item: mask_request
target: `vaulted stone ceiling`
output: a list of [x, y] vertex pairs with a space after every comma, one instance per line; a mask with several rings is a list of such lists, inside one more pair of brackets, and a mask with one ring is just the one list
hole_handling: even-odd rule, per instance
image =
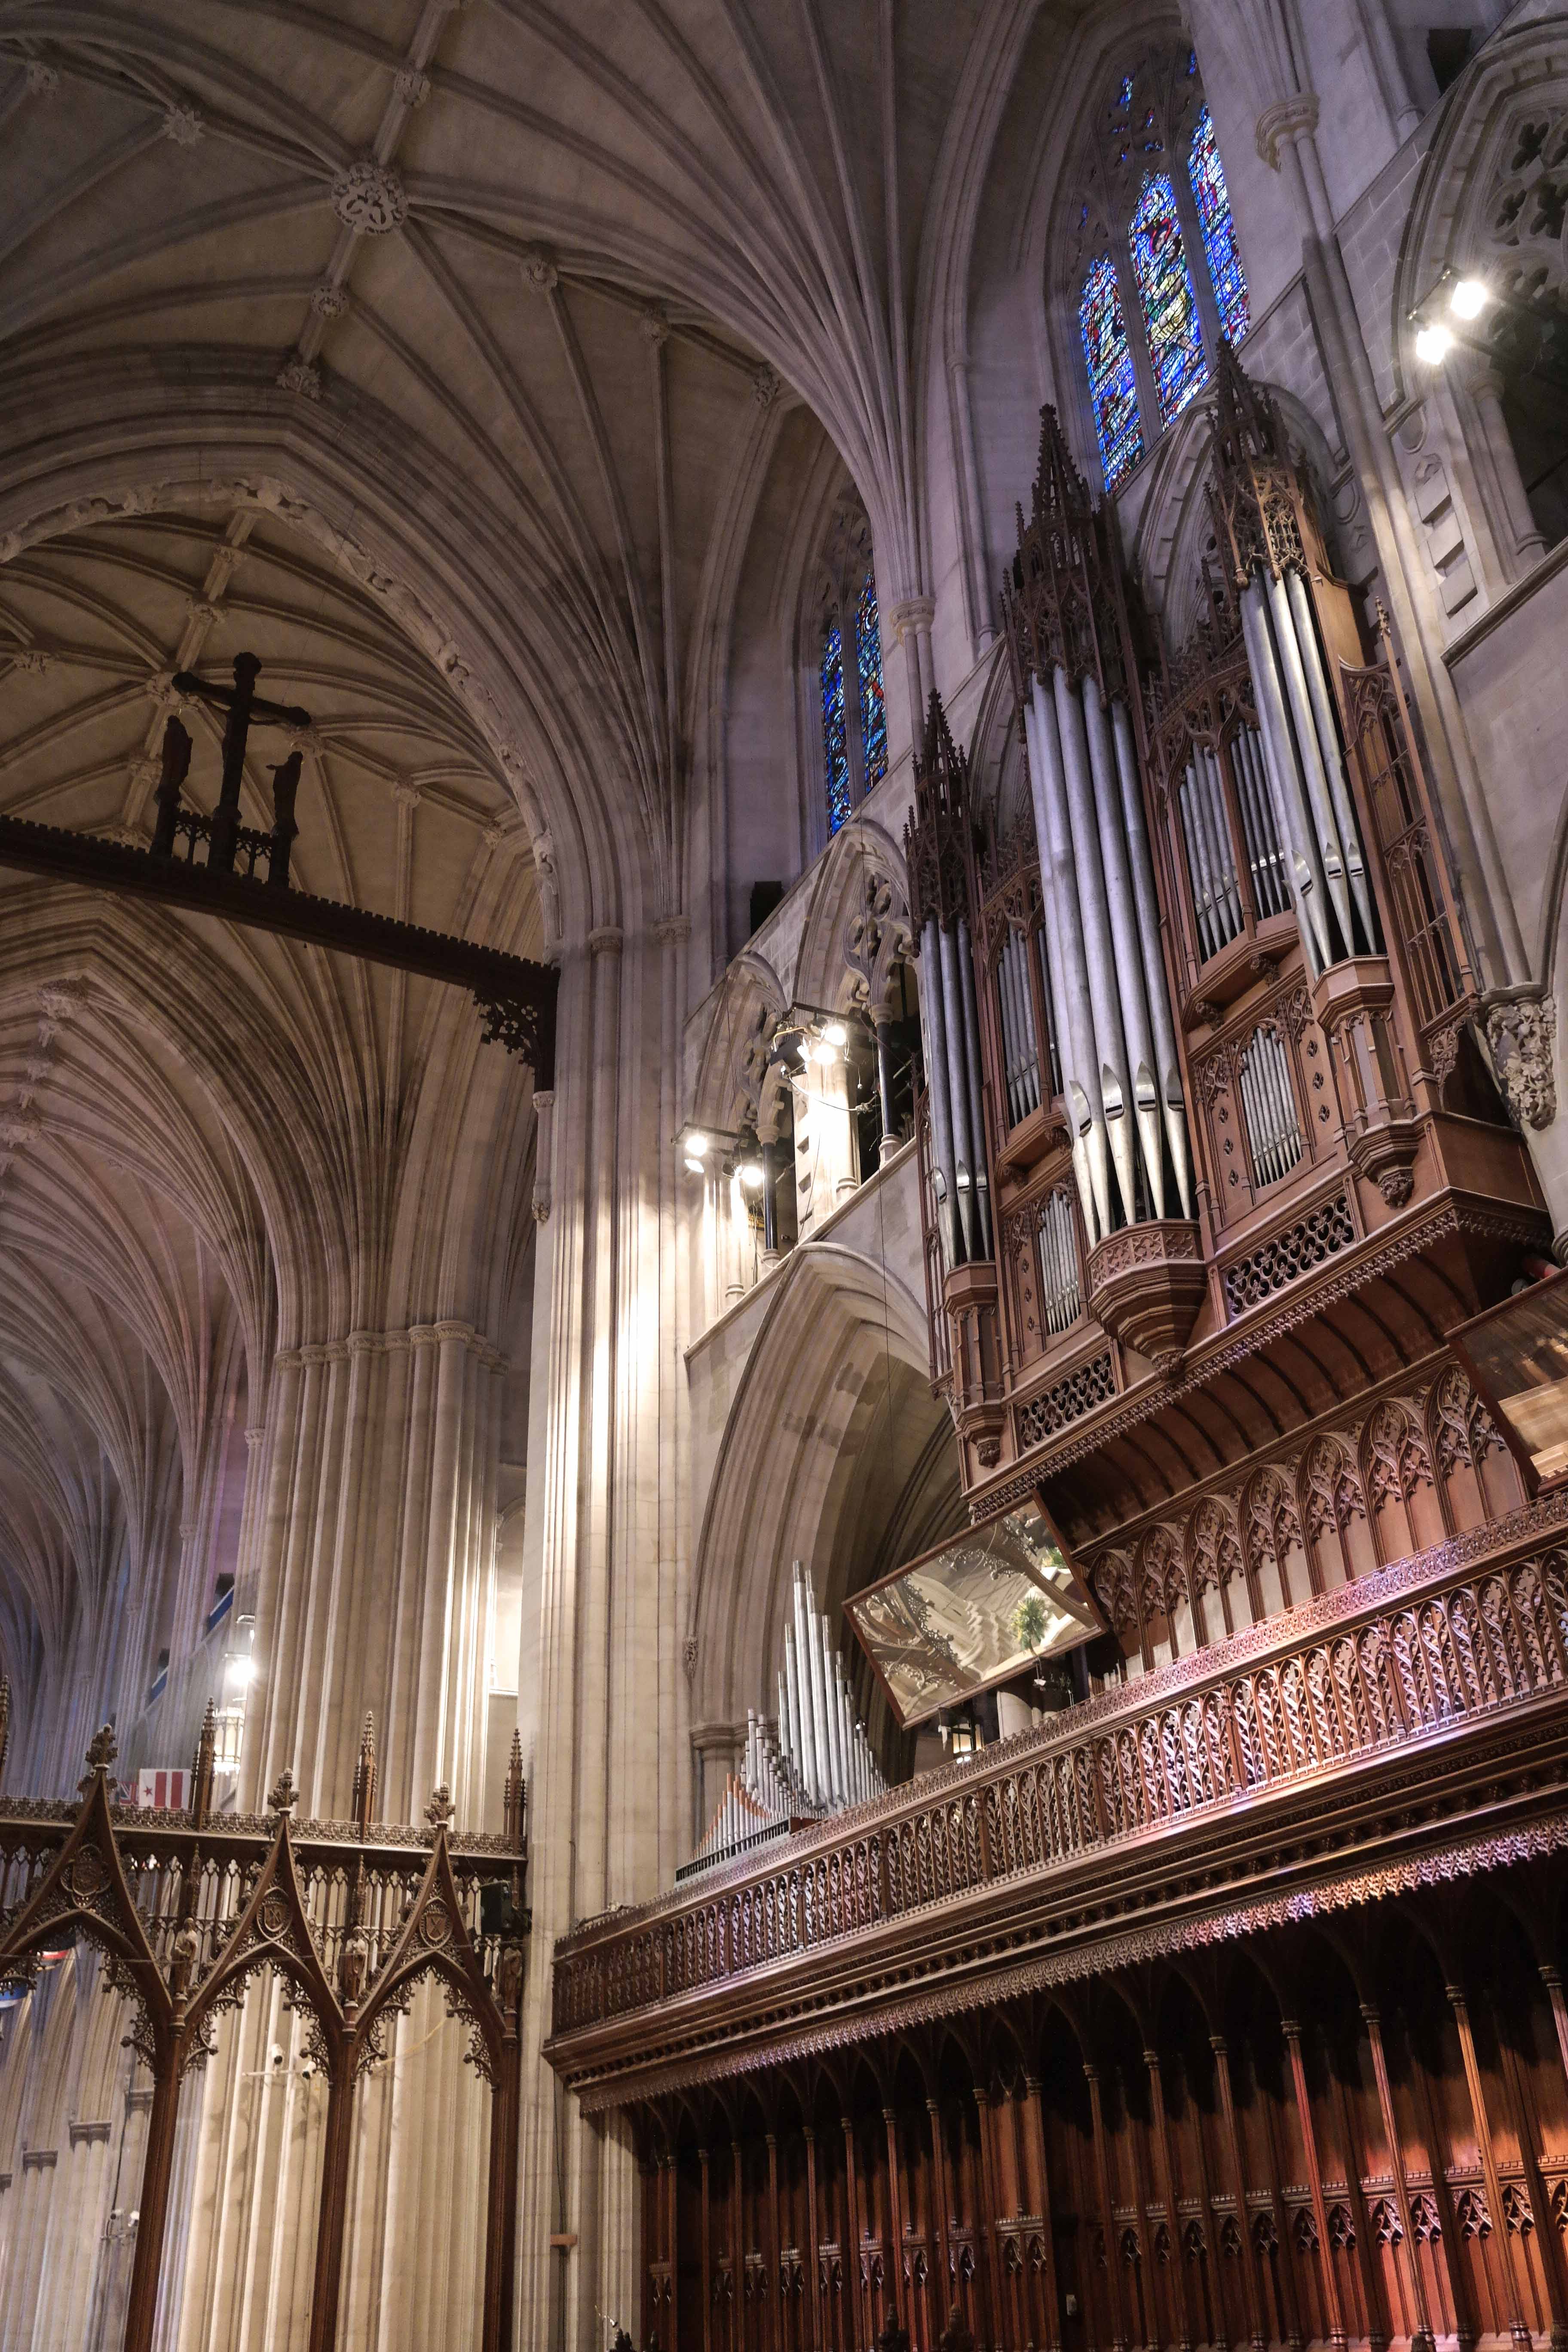
[[[964, 195], [1038, 7], [1023, 0], [870, 0], [859, 6], [468, 0], [314, 8], [282, 0], [103, 6], [6, 0], [0, 9], [5, 153], [0, 164], [0, 357], [9, 408], [48, 423], [0, 487], [0, 555], [40, 527], [39, 469], [67, 470], [82, 493], [192, 499], [191, 442], [257, 480], [291, 479], [301, 520], [374, 581], [383, 564], [402, 584], [405, 621], [470, 698], [531, 823], [594, 866], [618, 846], [642, 872], [656, 913], [679, 905], [687, 764], [712, 686], [707, 655], [730, 603], [783, 409], [804, 400], [848, 466], [873, 518], [884, 610], [928, 587], [921, 476], [924, 352]], [[417, 541], [424, 588], [392, 550]], [[588, 919], [619, 919], [604, 883]]]
[[[1068, 0], [344, 0], [330, 8], [287, 0], [0, 0], [0, 807], [144, 838], [154, 754], [179, 667], [222, 678], [240, 648], [261, 656], [264, 689], [310, 709], [297, 869], [305, 887], [519, 950], [695, 905], [693, 809], [715, 798], [730, 623], [747, 572], [782, 567], [783, 522], [821, 493], [836, 449], [872, 515], [884, 611], [931, 586], [921, 458], [930, 350], [974, 181], [1026, 38], [1064, 37], [1082, 12]], [[0, 875], [0, 1276], [10, 1302], [0, 1352], [0, 1644], [18, 1660], [72, 1617], [147, 1591], [216, 1496], [231, 1437], [279, 1345], [450, 1313], [500, 1329], [528, 1223], [529, 1087], [455, 992], [195, 920]], [[195, 716], [196, 798], [213, 791], [214, 732]], [[247, 817], [265, 814], [263, 763], [285, 747], [254, 744]]]

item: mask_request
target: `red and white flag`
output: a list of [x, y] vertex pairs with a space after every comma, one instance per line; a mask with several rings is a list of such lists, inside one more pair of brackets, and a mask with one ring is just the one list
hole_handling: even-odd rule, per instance
[[152, 1769], [140, 1770], [137, 1777], [135, 1803], [142, 1809], [184, 1811], [189, 1808], [191, 1772], [184, 1769]]

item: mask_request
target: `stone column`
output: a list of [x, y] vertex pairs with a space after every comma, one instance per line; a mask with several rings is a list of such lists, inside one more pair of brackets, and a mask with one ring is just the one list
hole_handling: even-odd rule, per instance
[[[584, 2120], [538, 2055], [551, 2021], [548, 1953], [556, 1937], [608, 1905], [646, 1898], [671, 1878], [691, 1813], [686, 1689], [679, 1652], [686, 1629], [689, 1508], [681, 1464], [685, 1430], [680, 1342], [686, 1272], [685, 1208], [676, 1187], [674, 1093], [685, 926], [665, 923], [653, 932], [597, 931], [563, 957], [555, 1097], [555, 1176], [551, 1219], [539, 1236], [531, 1381], [529, 1546], [537, 1558], [541, 1609], [541, 1726], [531, 1814], [533, 1944], [525, 2011], [521, 2168], [519, 2346], [554, 2339], [575, 2350], [594, 2340], [595, 2313], [639, 2310], [640, 2202], [635, 2159], [619, 2126]], [[552, 2252], [552, 2233], [577, 2242]]]

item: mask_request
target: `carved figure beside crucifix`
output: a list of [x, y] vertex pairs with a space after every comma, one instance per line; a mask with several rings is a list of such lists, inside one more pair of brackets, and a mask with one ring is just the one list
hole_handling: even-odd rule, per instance
[[156, 798], [158, 815], [152, 847], [153, 856], [173, 859], [180, 835], [188, 837], [191, 862], [199, 837], [206, 840], [208, 872], [233, 873], [240, 850], [247, 855], [247, 871], [254, 876], [258, 856], [266, 854], [269, 885], [287, 888], [291, 845], [298, 833], [294, 812], [303, 755], [298, 749], [270, 771], [274, 781], [274, 826], [269, 834], [240, 826], [239, 803], [249, 731], [254, 723], [303, 730], [312, 723], [307, 710], [257, 698], [255, 687], [261, 665], [255, 654], [242, 653], [235, 657], [233, 688], [219, 687], [181, 671], [173, 681], [178, 692], [226, 712], [219, 796], [210, 819], [181, 806], [180, 795], [190, 764], [191, 738], [178, 719], [171, 716], [166, 724]]

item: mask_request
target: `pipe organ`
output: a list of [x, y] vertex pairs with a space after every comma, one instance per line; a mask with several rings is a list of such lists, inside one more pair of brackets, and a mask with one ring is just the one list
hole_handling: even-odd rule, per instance
[[710, 1835], [731, 1867], [557, 1946], [552, 2060], [589, 2105], [626, 2111], [643, 2158], [644, 2339], [690, 2352], [864, 2352], [876, 2342], [1071, 2352], [1215, 2347], [1568, 2341], [1568, 1490], [1531, 1492], [1449, 1334], [1541, 1268], [1551, 1226], [1478, 1040], [1470, 961], [1387, 623], [1334, 576], [1306, 467], [1227, 350], [1215, 369], [1199, 620], [1183, 644], [1159, 645], [1050, 413], [1002, 608], [1028, 790], [1008, 824], [931, 699], [906, 840], [927, 1066], [917, 1113], [932, 1386], [950, 1406], [973, 1517], [1044, 1498], [1108, 1629], [1084, 1654], [1088, 1695], [1036, 1728], [824, 1820], [839, 1795], [818, 1629], [797, 1613], [781, 1681], [780, 1729], [751, 1727], [746, 1792]]
[[1373, 660], [1351, 592], [1333, 573], [1309, 478], [1276, 413], [1226, 349], [1216, 370], [1199, 622], [1184, 646], [1160, 645], [1124, 574], [1112, 526], [1077, 473], [1054, 412], [1044, 412], [1039, 467], [1002, 593], [1002, 617], [1028, 777], [1028, 815], [1008, 832], [993, 820], [933, 698], [905, 846], [921, 926], [928, 1071], [921, 1118], [933, 1383], [950, 1398], [973, 1507], [1025, 1492], [1019, 1473], [1044, 1470], [1076, 1424], [1163, 1381], [1306, 1267], [1378, 1232], [1394, 1213], [1461, 1176], [1523, 1202], [1534, 1191], [1473, 1034], [1470, 962], [1431, 814], [1419, 746], [1380, 614]]
[[691, 1863], [682, 1867], [681, 1878], [717, 1866], [753, 1844], [810, 1822], [827, 1818], [883, 1791], [886, 1784], [854, 1706], [841, 1651], [832, 1642], [827, 1617], [816, 1610], [803, 1563], [794, 1565], [791, 1612], [784, 1632], [784, 1663], [778, 1675], [776, 1722], [749, 1709], [745, 1747], [740, 1769], [729, 1778], [722, 1796]]

